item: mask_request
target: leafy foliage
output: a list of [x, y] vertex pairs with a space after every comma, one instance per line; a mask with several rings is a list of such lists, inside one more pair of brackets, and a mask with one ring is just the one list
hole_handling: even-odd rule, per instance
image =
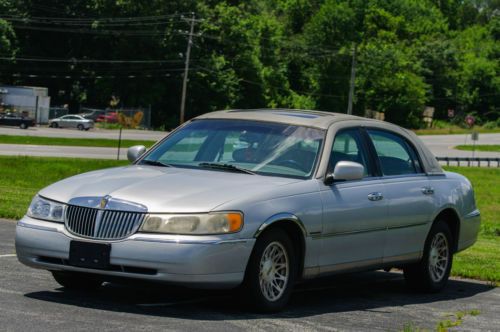
[[[209, 111], [230, 108], [276, 107], [312, 108], [345, 113], [347, 108], [353, 50], [356, 49], [356, 70], [354, 112], [361, 115], [368, 109], [385, 113], [386, 120], [410, 127], [419, 127], [424, 106], [436, 107], [435, 117], [445, 119], [451, 107], [461, 117], [472, 112], [487, 121], [495, 121], [499, 116], [500, 79], [498, 74], [500, 35], [499, 1], [493, 0], [261, 0], [248, 1], [228, 0], [173, 1], [91, 0], [72, 1], [54, 0], [49, 3], [36, 0], [0, 0], [0, 58], [18, 57], [19, 61], [0, 60], [0, 83], [48, 86], [54, 104], [69, 104], [72, 112], [77, 112], [81, 104], [106, 108], [112, 95], [119, 96], [121, 106], [152, 106], [154, 125], [170, 129], [178, 124], [182, 81], [190, 18], [195, 14], [195, 24], [190, 65], [186, 111], [187, 118]], [[22, 58], [48, 59], [52, 61], [26, 61]], [[75, 59], [68, 61], [53, 61], [55, 59]]]

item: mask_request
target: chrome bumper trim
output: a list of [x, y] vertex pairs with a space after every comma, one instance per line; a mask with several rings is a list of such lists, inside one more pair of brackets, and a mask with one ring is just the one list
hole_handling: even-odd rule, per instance
[[188, 244], [207, 244], [209, 245], [228, 244], [245, 243], [249, 241], [249, 239], [223, 240], [209, 240], [203, 241], [183, 240], [165, 239], [161, 239], [141, 237], [134, 237], [136, 238], [132, 238], [132, 240], [137, 241], [151, 242], [160, 243], [165, 243]]
[[23, 227], [30, 228], [38, 230], [56, 232], [58, 232], [58, 229], [56, 228], [49, 227], [37, 225], [30, 224], [20, 221], [17, 224], [17, 226]]

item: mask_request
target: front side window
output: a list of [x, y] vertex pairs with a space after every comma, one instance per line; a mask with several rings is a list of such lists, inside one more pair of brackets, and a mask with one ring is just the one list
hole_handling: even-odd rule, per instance
[[240, 120], [222, 120], [208, 119], [194, 121], [172, 134], [144, 158], [143, 163], [156, 161], [176, 167], [205, 168], [207, 163], [215, 163], [221, 165], [230, 165], [259, 174], [303, 178], [309, 178], [314, 171], [325, 133], [323, 130], [300, 126], [276, 123]]
[[347, 161], [356, 162], [364, 166], [364, 175], [366, 176], [370, 174], [368, 160], [366, 152], [363, 148], [362, 139], [358, 129], [347, 129], [339, 132], [335, 137], [330, 157], [329, 170], [331, 173], [339, 161]]
[[416, 153], [405, 139], [395, 134], [380, 130], [368, 130], [368, 133], [372, 141], [379, 159], [383, 175], [402, 175], [420, 173], [421, 170]]

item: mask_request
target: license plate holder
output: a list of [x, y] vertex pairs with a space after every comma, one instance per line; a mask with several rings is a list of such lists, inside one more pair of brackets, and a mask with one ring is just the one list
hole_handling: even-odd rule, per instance
[[76, 241], [70, 241], [69, 264], [73, 266], [97, 269], [105, 269], [109, 268], [110, 264], [110, 260], [111, 244]]

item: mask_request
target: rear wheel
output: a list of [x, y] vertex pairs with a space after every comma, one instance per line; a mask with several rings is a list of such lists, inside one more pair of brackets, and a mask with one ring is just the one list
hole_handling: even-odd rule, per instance
[[280, 229], [276, 228], [267, 231], [258, 238], [248, 264], [242, 289], [245, 294], [244, 298], [249, 300], [248, 304], [252, 306], [255, 310], [263, 312], [272, 312], [281, 310], [287, 303], [291, 294], [296, 277], [297, 271], [297, 260], [291, 240], [285, 232]]
[[423, 257], [420, 262], [404, 267], [404, 275], [407, 282], [412, 288], [422, 291], [429, 292], [439, 292], [446, 284], [451, 270], [453, 255], [452, 237], [451, 232], [447, 224], [443, 221], [438, 221], [431, 229], [425, 244]]
[[26, 123], [21, 123], [20, 126], [21, 129], [27, 129], [28, 127]]
[[96, 276], [82, 273], [73, 272], [52, 271], [52, 274], [57, 283], [58, 283], [65, 288], [69, 289], [78, 290], [88, 290], [95, 289], [99, 288], [102, 284], [103, 280]]

